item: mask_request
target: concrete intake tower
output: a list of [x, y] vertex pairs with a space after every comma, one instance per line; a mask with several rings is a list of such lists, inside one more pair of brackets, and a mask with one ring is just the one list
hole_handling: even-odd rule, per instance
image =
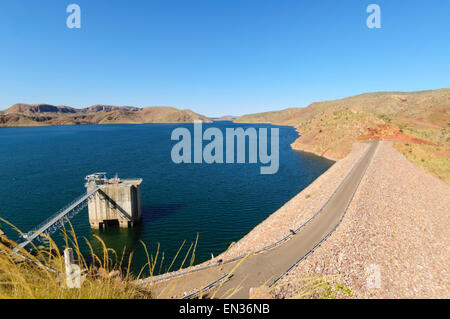
[[142, 179], [121, 179], [116, 176], [115, 178], [107, 179], [106, 173], [97, 173], [86, 176], [86, 182], [85, 186], [88, 193], [97, 188], [99, 189], [89, 200], [88, 204], [89, 216], [89, 221], [91, 228], [98, 229], [102, 229], [111, 226], [117, 226], [123, 228], [127, 228], [132, 227], [142, 219], [142, 210], [141, 189]]

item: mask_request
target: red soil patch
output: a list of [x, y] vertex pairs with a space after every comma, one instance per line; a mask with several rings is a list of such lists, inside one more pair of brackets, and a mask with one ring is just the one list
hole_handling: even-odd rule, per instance
[[402, 132], [397, 128], [391, 125], [384, 124], [374, 128], [368, 128], [369, 134], [365, 135], [358, 137], [359, 140], [385, 140], [403, 142], [418, 143], [420, 144], [435, 145], [435, 144], [425, 140], [417, 138], [412, 137]]

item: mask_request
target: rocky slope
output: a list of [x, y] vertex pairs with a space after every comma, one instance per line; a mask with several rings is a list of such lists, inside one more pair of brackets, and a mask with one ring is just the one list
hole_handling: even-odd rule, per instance
[[18, 103], [3, 111], [0, 111], [0, 126], [30, 126], [53, 125], [97, 124], [142, 123], [179, 123], [192, 122], [196, 120], [201, 120], [205, 122], [212, 122], [209, 118], [193, 112], [189, 110], [181, 110], [170, 107], [150, 107], [140, 108], [128, 106], [95, 105], [82, 109], [78, 109], [66, 106], [56, 106], [45, 104], [37, 104], [31, 105]]
[[[345, 157], [350, 151], [352, 146], [357, 140], [376, 139], [397, 141], [396, 148], [410, 159], [419, 163], [422, 167], [445, 180], [450, 182], [450, 163], [448, 159], [450, 154], [450, 89], [435, 90], [405, 93], [401, 92], [391, 92], [369, 93], [338, 100], [314, 103], [305, 108], [291, 108], [279, 111], [247, 115], [238, 118], [235, 122], [248, 123], [271, 123], [281, 125], [288, 125], [296, 127], [301, 136], [291, 145], [295, 149], [310, 152], [333, 159], [339, 159]], [[427, 153], [427, 158], [418, 154]], [[415, 147], [407, 147], [413, 143]]]

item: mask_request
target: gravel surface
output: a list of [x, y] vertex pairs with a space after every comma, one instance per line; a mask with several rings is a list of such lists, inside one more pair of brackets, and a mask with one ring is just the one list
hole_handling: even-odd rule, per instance
[[[450, 246], [449, 225], [450, 188], [447, 184], [416, 167], [392, 147], [392, 142], [381, 142], [342, 222], [333, 234], [319, 247], [279, 282], [285, 288], [276, 296], [282, 298], [295, 296], [300, 287], [295, 284], [299, 279], [317, 276], [330, 276], [338, 282], [342, 282], [353, 291], [356, 298], [450, 298], [449, 267]], [[284, 237], [289, 231], [301, 225], [323, 206], [346, 175], [368, 147], [366, 143], [356, 143], [349, 155], [336, 163], [309, 186], [293, 198], [220, 256], [190, 269], [255, 251]]]
[[[381, 142], [376, 153], [342, 222], [335, 232], [312, 254], [283, 278], [281, 284], [285, 284], [306, 276], [317, 275], [335, 276], [353, 290], [355, 298], [450, 298], [449, 272], [450, 242], [449, 226], [450, 188], [447, 184], [416, 167], [402, 155], [392, 148], [392, 142]], [[279, 297], [292, 297], [299, 287], [292, 283]]]

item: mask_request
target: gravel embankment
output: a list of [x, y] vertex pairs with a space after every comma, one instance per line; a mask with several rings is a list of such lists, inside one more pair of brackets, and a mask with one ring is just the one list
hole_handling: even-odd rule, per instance
[[[351, 288], [356, 298], [450, 298], [449, 270], [450, 242], [449, 226], [450, 188], [447, 184], [416, 167], [399, 153], [392, 148], [392, 142], [381, 142], [342, 222], [333, 234], [319, 247], [280, 281], [281, 285], [287, 285], [277, 297], [294, 297], [299, 288], [292, 284], [302, 278], [313, 276], [331, 276]], [[288, 232], [302, 224], [322, 207], [349, 171], [367, 148], [367, 144], [357, 143], [349, 155], [335, 164], [308, 187], [297, 195], [255, 228], [226, 252], [201, 265], [209, 264], [220, 259], [224, 260], [255, 251], [284, 237]], [[379, 270], [380, 288], [370, 288], [367, 283], [370, 275], [375, 275], [370, 269]]]
[[[294, 229], [301, 225], [305, 222], [319, 210], [328, 199], [356, 162], [368, 147], [366, 143], [356, 143], [351, 153], [345, 158], [337, 162], [311, 184], [266, 219], [224, 253], [204, 263], [178, 271], [171, 273], [173, 274], [196, 268], [216, 262], [219, 260], [227, 260], [238, 256], [256, 251], [283, 238], [290, 233], [290, 229]], [[154, 276], [157, 278], [162, 276]]]
[[[342, 222], [335, 232], [312, 254], [295, 268], [280, 283], [285, 284], [306, 276], [315, 275], [335, 276], [353, 290], [356, 298], [450, 298], [449, 268], [450, 262], [450, 230], [449, 226], [450, 188], [447, 184], [416, 167], [402, 155], [392, 148], [392, 142], [381, 142], [376, 153]], [[290, 284], [281, 297], [292, 297], [299, 288]], [[377, 268], [379, 272], [379, 288], [376, 287]], [[367, 282], [376, 284], [370, 287]]]

